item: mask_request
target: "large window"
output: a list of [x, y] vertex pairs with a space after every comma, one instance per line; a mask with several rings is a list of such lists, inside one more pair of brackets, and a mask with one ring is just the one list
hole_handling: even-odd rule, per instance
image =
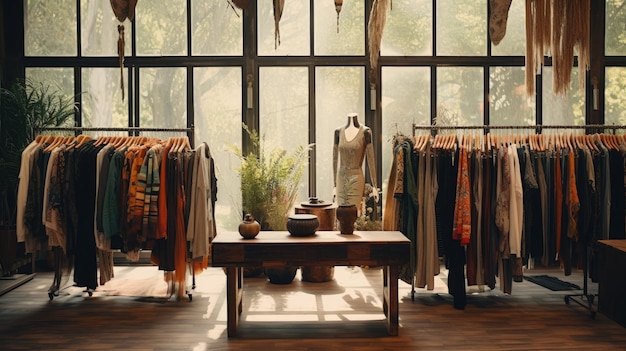
[[[496, 46], [489, 43], [489, 0], [395, 0], [388, 12], [377, 71], [370, 71], [367, 30], [372, 1], [346, 1], [338, 14], [332, 1], [286, 0], [281, 19], [277, 22], [271, 1], [250, 1], [245, 12], [232, 6], [228, 1], [174, 0], [138, 1], [134, 22], [124, 21], [125, 68], [118, 67], [118, 23], [108, 1], [66, 0], [53, 1], [25, 0], [25, 75], [34, 80], [53, 82], [80, 102], [79, 125], [90, 127], [142, 127], [193, 128], [194, 145], [207, 141], [216, 160], [219, 188], [217, 215], [218, 226], [234, 230], [241, 217], [237, 210], [241, 195], [235, 169], [239, 163], [227, 146], [246, 146], [242, 123], [258, 130], [270, 147], [292, 148], [315, 143], [299, 202], [312, 195], [328, 201], [332, 196], [332, 150], [334, 130], [346, 123], [348, 113], [358, 113], [360, 122], [373, 128], [378, 186], [384, 189], [391, 162], [391, 141], [396, 134], [411, 135], [413, 124], [484, 125], [584, 124], [586, 120], [586, 92], [577, 90], [578, 69], [572, 71], [572, 87], [565, 98], [551, 94], [552, 74], [549, 59], [537, 81], [539, 96], [525, 96], [525, 0], [512, 1], [505, 38]], [[626, 18], [623, 0], [606, 0], [606, 54], [609, 59], [605, 73], [606, 118], [609, 123], [626, 124], [625, 106], [626, 72], [622, 58], [626, 53], [626, 36], [622, 28]]]

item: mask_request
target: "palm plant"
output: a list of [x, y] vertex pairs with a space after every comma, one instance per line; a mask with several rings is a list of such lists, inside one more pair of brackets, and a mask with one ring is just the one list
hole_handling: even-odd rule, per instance
[[0, 170], [0, 201], [0, 224], [7, 226], [15, 225], [15, 212], [17, 205], [16, 198], [19, 172], [22, 152], [27, 145], [35, 139], [36, 135], [46, 128], [67, 125], [77, 110], [73, 97], [68, 98], [50, 84], [36, 83], [26, 80], [15, 81], [9, 88], [0, 88]]

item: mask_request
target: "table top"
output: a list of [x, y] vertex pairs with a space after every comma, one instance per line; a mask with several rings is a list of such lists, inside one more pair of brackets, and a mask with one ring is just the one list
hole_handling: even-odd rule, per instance
[[598, 240], [599, 243], [602, 244], [618, 249], [618, 250], [626, 252], [626, 239], [613, 239], [609, 240]]
[[238, 232], [220, 232], [212, 242], [212, 262], [214, 266], [290, 265], [294, 266], [311, 264], [331, 266], [340, 265], [379, 265], [402, 264], [409, 261], [410, 255], [410, 240], [399, 231], [356, 231], [352, 234], [342, 234], [338, 231], [318, 231], [315, 235], [300, 237], [291, 235], [286, 231], [262, 231], [253, 239], [243, 239]]
[[342, 234], [338, 231], [317, 231], [314, 235], [308, 236], [292, 236], [288, 231], [262, 231], [253, 239], [245, 239], [237, 232], [219, 232], [212, 242], [213, 245], [226, 244], [240, 244], [247, 245], [272, 244], [327, 243], [356, 243], [360, 242], [367, 243], [410, 243], [410, 240], [399, 231], [356, 231], [352, 234]]

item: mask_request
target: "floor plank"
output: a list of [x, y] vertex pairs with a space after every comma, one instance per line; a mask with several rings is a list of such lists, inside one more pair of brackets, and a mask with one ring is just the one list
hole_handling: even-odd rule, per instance
[[[576, 303], [565, 304], [564, 297], [581, 291], [552, 291], [527, 281], [514, 284], [512, 294], [506, 295], [497, 290], [480, 292], [476, 287], [468, 288], [468, 306], [463, 310], [454, 309], [447, 291], [445, 270], [438, 276], [434, 291], [418, 290], [413, 301], [410, 286], [400, 281], [400, 328], [398, 337], [387, 336], [382, 309], [382, 271], [376, 268], [336, 267], [333, 281], [322, 283], [302, 282], [299, 271], [293, 283], [286, 285], [271, 284], [262, 276], [244, 280], [244, 306], [237, 338], [228, 338], [226, 332], [226, 302], [225, 274], [221, 268], [211, 268], [197, 276], [191, 300], [169, 298], [163, 276], [155, 267], [115, 266], [115, 279], [100, 287], [90, 296], [78, 287], [67, 287], [51, 301], [46, 292], [52, 280], [52, 273], [38, 272], [33, 280], [0, 296], [0, 350], [110, 350], [114, 349], [135, 350], [324, 350], [525, 350], [626, 350], [626, 329], [599, 313], [592, 319], [589, 311]], [[582, 286], [582, 274], [578, 271], [566, 277], [559, 271], [538, 269], [526, 274], [548, 274]], [[590, 281], [589, 293], [597, 292], [597, 285]]]

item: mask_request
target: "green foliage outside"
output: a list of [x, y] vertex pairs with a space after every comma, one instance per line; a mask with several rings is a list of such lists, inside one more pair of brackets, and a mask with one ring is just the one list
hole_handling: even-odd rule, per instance
[[251, 213], [261, 225], [263, 230], [286, 230], [286, 223], [297, 196], [301, 184], [300, 180], [308, 163], [308, 152], [311, 146], [301, 146], [290, 153], [283, 149], [278, 147], [271, 150], [266, 150], [263, 142], [256, 131], [250, 129], [244, 123], [243, 128], [247, 132], [253, 146], [258, 152], [253, 151], [245, 155], [241, 149], [235, 146], [231, 146], [231, 150], [241, 160], [241, 166], [236, 169], [241, 177], [242, 209], [241, 214]]

